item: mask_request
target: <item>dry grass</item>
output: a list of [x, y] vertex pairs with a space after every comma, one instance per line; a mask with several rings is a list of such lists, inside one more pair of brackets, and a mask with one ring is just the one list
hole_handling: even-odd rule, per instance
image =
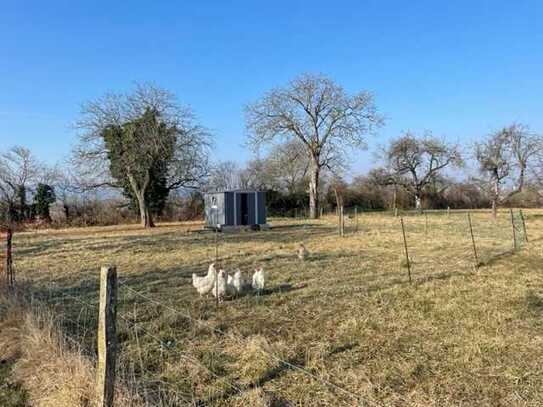
[[[28, 399], [28, 405], [43, 407], [85, 407], [95, 405], [95, 372], [93, 363], [82, 352], [77, 343], [73, 342], [60, 331], [57, 319], [39, 305], [30, 306], [24, 302], [2, 298], [0, 302], [0, 357], [11, 362], [10, 379], [21, 385], [25, 392], [25, 400]], [[120, 386], [116, 398], [117, 405], [130, 406], [141, 405], [136, 398], [130, 396], [127, 391]], [[27, 404], [12, 404], [20, 406]]]
[[[542, 211], [528, 211], [527, 220], [531, 242], [512, 255], [511, 227], [507, 211], [494, 223], [486, 212], [472, 215], [482, 267], [476, 272], [465, 212], [429, 214], [427, 229], [424, 215], [405, 217], [414, 283], [409, 285], [399, 220], [387, 214], [361, 214], [358, 231], [354, 231], [354, 219], [348, 221], [346, 238], [338, 238], [333, 217], [314, 222], [277, 219], [271, 222], [277, 227], [271, 231], [221, 235], [219, 253], [227, 269], [250, 270], [262, 264], [269, 273], [269, 291], [260, 297], [247, 296], [227, 301], [218, 310], [211, 299], [200, 300], [190, 284], [192, 272], [204, 273], [214, 256], [213, 233], [198, 231], [199, 224], [168, 224], [147, 232], [134, 226], [47, 231], [19, 234], [15, 241], [17, 274], [31, 280], [38, 296], [71, 319], [64, 322], [64, 329], [83, 343], [86, 348], [93, 349], [99, 266], [108, 263], [118, 264], [120, 274], [120, 318], [121, 362], [124, 376], [135, 378], [145, 398], [166, 405], [323, 405], [458, 406], [543, 406], [543, 334]], [[304, 262], [297, 260], [297, 248], [302, 241], [312, 255]], [[162, 305], [143, 299], [137, 292]], [[524, 241], [520, 227], [519, 242]]]

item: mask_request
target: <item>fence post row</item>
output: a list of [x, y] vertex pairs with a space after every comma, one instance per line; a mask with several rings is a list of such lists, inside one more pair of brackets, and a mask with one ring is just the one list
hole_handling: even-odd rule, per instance
[[98, 407], [113, 407], [114, 398], [117, 342], [116, 327], [117, 305], [117, 272], [116, 267], [111, 266], [101, 268], [100, 279], [100, 296], [98, 326], [97, 342], [98, 353], [97, 376], [96, 384]]
[[513, 251], [516, 251], [517, 247], [516, 232], [516, 231], [514, 223], [514, 217], [513, 210], [514, 209], [510, 208], [510, 214], [512, 230], [513, 247]]
[[475, 264], [475, 268], [478, 269], [479, 265], [478, 255], [475, 241], [474, 236], [472, 225], [471, 216], [469, 212], [467, 214], [468, 219], [469, 227], [472, 243], [473, 250], [474, 254]]
[[403, 218], [404, 217], [400, 217], [400, 221], [401, 225], [403, 238], [404, 244], [405, 253], [407, 264], [409, 283], [413, 282], [412, 281], [411, 274], [411, 266], [409, 256], [407, 243]]

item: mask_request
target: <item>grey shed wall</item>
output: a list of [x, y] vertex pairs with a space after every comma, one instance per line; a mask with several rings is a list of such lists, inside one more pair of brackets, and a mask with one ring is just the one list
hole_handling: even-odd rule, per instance
[[[205, 207], [205, 212], [206, 224], [210, 226], [221, 225], [225, 224], [226, 218], [225, 197], [224, 193], [216, 193], [212, 194], [206, 194], [204, 199]], [[216, 210], [214, 207], [213, 198], [215, 198], [215, 202]]]
[[[205, 216], [207, 225], [214, 226], [218, 220], [218, 225], [239, 226], [244, 224], [242, 217], [242, 196], [247, 195], [247, 225], [263, 224], [267, 224], [266, 213], [267, 215], [266, 204], [266, 193], [253, 191], [228, 191], [224, 192], [207, 194], [204, 199], [205, 205]], [[217, 209], [212, 209], [214, 196]]]

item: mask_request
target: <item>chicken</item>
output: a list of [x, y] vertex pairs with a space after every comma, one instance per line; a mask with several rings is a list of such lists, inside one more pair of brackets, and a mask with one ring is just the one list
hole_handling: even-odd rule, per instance
[[219, 302], [223, 301], [225, 296], [230, 295], [230, 291], [228, 287], [228, 275], [225, 270], [221, 269], [217, 275], [216, 284], [212, 284], [212, 295], [216, 298], [218, 298]]
[[252, 288], [260, 294], [265, 288], [265, 275], [264, 271], [262, 267], [258, 267], [260, 268], [255, 269], [255, 272], [253, 276], [252, 283]]
[[236, 273], [232, 276], [228, 275], [228, 287], [230, 292], [234, 295], [242, 295], [246, 289], [249, 284], [243, 275], [240, 269], [237, 269]]
[[205, 295], [211, 291], [215, 284], [216, 276], [217, 274], [214, 262], [209, 266], [207, 275], [205, 277], [201, 277], [194, 273], [192, 276], [192, 283], [200, 295], [201, 296]]
[[298, 251], [298, 257], [301, 261], [305, 261], [306, 259], [309, 255], [309, 253], [305, 246], [301, 243], [299, 246]]

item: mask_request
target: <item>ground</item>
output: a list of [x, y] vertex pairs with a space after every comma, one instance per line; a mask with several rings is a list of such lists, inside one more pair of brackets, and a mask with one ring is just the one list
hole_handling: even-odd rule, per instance
[[24, 391], [19, 384], [12, 382], [11, 375], [12, 362], [0, 361], [0, 405], [4, 407], [17, 407], [26, 406], [26, 396]]
[[[543, 211], [526, 212], [527, 243], [518, 210], [514, 218], [517, 249], [514, 253], [510, 212], [503, 210], [494, 222], [487, 211], [472, 214], [478, 262], [475, 258], [466, 212], [432, 212], [426, 215], [410, 214], [404, 218], [412, 278], [410, 283], [400, 220], [389, 213], [365, 213], [347, 218], [346, 237], [338, 237], [334, 215], [318, 221], [271, 219], [272, 231], [219, 234], [201, 230], [200, 223], [165, 224], [148, 231], [135, 226], [55, 230], [19, 233], [15, 238], [16, 277], [30, 281], [34, 296], [54, 308], [64, 319], [65, 330], [88, 349], [93, 358], [99, 267], [110, 263], [119, 267], [119, 312], [120, 368], [122, 376], [145, 397], [169, 405], [257, 405], [528, 406], [543, 406], [543, 265]], [[191, 273], [205, 274], [217, 251], [224, 268], [250, 271], [262, 264], [269, 279], [266, 293], [227, 300], [218, 307], [210, 297], [200, 298], [191, 285]], [[304, 263], [297, 259], [295, 250], [302, 241], [312, 255]]]

